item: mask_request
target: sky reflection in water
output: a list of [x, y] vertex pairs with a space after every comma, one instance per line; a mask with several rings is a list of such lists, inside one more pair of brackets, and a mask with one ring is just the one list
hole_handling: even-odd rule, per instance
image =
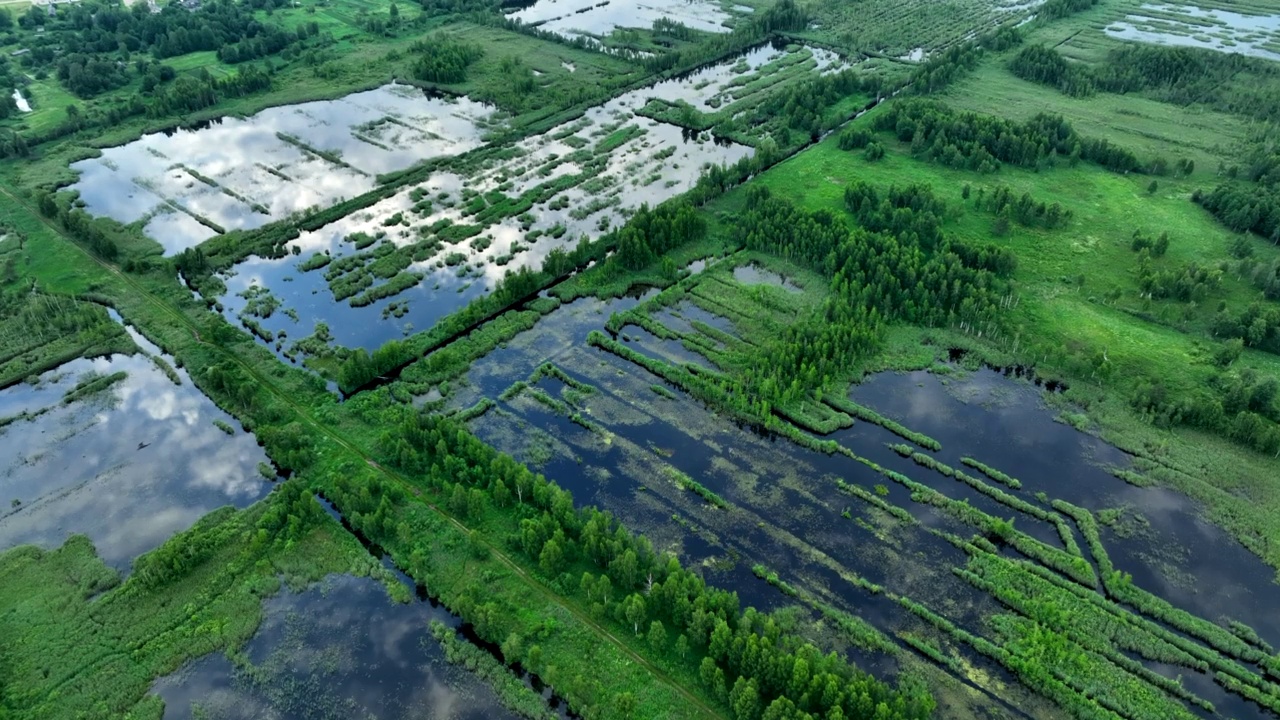
[[[256, 467], [268, 459], [251, 434], [245, 433], [234, 419], [217, 408], [180, 370], [184, 383], [178, 387], [144, 355], [117, 356], [75, 361], [44, 375], [36, 388], [23, 384], [0, 391], [0, 417], [51, 406], [53, 410], [33, 420], [18, 421], [0, 429], [0, 538], [0, 549], [31, 542], [48, 548], [60, 545], [72, 533], [90, 536], [105, 562], [126, 571], [134, 557], [156, 547], [210, 511], [224, 505], [247, 506], [271, 489]], [[129, 376], [106, 392], [63, 406], [60, 398], [91, 370], [105, 375], [125, 370]], [[212, 424], [216, 418], [236, 429], [230, 436]]]

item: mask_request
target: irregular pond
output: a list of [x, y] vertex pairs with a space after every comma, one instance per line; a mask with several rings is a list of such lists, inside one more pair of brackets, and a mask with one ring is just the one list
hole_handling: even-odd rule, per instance
[[1161, 44], [1209, 49], [1222, 52], [1237, 53], [1274, 60], [1280, 60], [1280, 15], [1248, 15], [1217, 8], [1207, 9], [1192, 5], [1168, 4], [1143, 4], [1134, 12], [1125, 16], [1123, 21], [1113, 22], [1105, 28], [1105, 34], [1119, 39]]
[[494, 107], [462, 98], [433, 97], [412, 86], [393, 84], [337, 99], [270, 108], [247, 118], [224, 117], [200, 127], [146, 135], [127, 145], [104, 150], [99, 157], [72, 164], [82, 177], [70, 189], [79, 193], [87, 211], [126, 223], [143, 222], [145, 233], [165, 247], [166, 254], [175, 254], [224, 230], [254, 228], [309, 208], [326, 207], [374, 188], [377, 174], [403, 169], [425, 159], [462, 153], [480, 146], [484, 129], [496, 121]]
[[25, 113], [33, 111], [27, 99], [22, 94], [20, 90], [14, 88], [12, 95], [12, 97], [19, 111]]
[[[174, 371], [181, 382], [176, 385], [147, 354], [73, 361], [42, 375], [35, 385], [22, 384], [0, 391], [0, 418], [48, 409], [32, 419], [19, 419], [0, 427], [0, 550], [27, 543], [56, 548], [72, 533], [88, 534], [104, 561], [125, 572], [133, 559], [195, 523], [203, 515], [226, 504], [243, 508], [269, 492], [271, 485], [258, 470], [268, 459], [254, 438], [196, 388], [184, 370]], [[102, 391], [64, 405], [63, 396], [80, 382], [121, 371], [128, 376]], [[160, 358], [160, 351], [135, 334], [147, 353]], [[172, 368], [172, 358], [162, 360]]]
[[261, 720], [376, 718], [394, 719], [425, 718], [456, 720], [515, 720], [518, 716], [502, 706], [491, 686], [471, 672], [447, 662], [442, 646], [432, 637], [428, 625], [433, 619], [456, 627], [456, 622], [446, 610], [418, 600], [405, 605], [392, 602], [383, 586], [373, 579], [332, 575], [317, 586], [299, 593], [284, 592], [265, 602], [265, 621], [243, 651], [254, 668], [252, 673], [235, 667], [225, 655], [212, 655], [193, 662], [153, 686], [152, 691], [165, 700], [165, 720], [205, 718]]

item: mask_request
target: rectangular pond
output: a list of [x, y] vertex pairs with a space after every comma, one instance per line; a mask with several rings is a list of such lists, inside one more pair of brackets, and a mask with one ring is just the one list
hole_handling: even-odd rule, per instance
[[508, 18], [568, 37], [600, 38], [622, 28], [651, 28], [654, 22], [661, 19], [674, 21], [696, 30], [713, 33], [730, 32], [729, 22], [736, 16], [749, 13], [753, 10], [747, 6], [701, 0], [641, 0], [637, 2], [625, 2], [621, 0], [538, 0], [532, 4], [507, 14]]
[[143, 223], [145, 233], [172, 255], [226, 230], [255, 228], [311, 208], [323, 208], [373, 189], [378, 174], [403, 169], [426, 159], [463, 153], [482, 145], [485, 130], [500, 122], [493, 107], [464, 98], [433, 97], [409, 85], [392, 84], [337, 99], [270, 108], [247, 118], [224, 117], [193, 128], [150, 134], [124, 146], [105, 149], [99, 157], [72, 164], [81, 177], [72, 187], [90, 214], [105, 215], [124, 223]]
[[[275, 474], [257, 440], [194, 386], [188, 375], [146, 340], [133, 333], [143, 353], [73, 361], [40, 376], [34, 384], [20, 384], [0, 392], [0, 550], [31, 543], [47, 548], [60, 547], [70, 534], [87, 534], [105, 562], [126, 573], [135, 557], [156, 547], [209, 512], [223, 506], [246, 507], [270, 491]], [[82, 392], [94, 379], [105, 386], [93, 392]]]

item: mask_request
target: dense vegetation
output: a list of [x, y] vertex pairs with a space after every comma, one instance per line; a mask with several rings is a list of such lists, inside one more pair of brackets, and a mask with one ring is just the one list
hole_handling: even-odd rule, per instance
[[1020, 124], [997, 116], [955, 111], [937, 101], [917, 100], [894, 104], [875, 118], [874, 129], [893, 132], [900, 141], [910, 143], [917, 154], [950, 167], [989, 173], [998, 171], [1002, 163], [1032, 168], [1051, 163], [1062, 156], [1069, 161], [1090, 161], [1117, 172], [1141, 171], [1146, 169], [1134, 154], [1103, 139], [1082, 138], [1062, 117], [1042, 114]]

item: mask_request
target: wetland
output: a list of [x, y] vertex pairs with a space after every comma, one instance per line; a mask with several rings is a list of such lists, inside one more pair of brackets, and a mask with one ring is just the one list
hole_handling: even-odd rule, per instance
[[1280, 464], [1280, 252], [1273, 241], [1280, 73], [1274, 9], [1257, 0], [1171, 4], [1113, 0], [803, 3], [424, 0], [410, 5], [352, 0], [137, 4], [79, 3], [0, 17], [0, 351], [0, 720], [77, 717], [685, 720], [1165, 719], [1262, 718], [1280, 714]]

